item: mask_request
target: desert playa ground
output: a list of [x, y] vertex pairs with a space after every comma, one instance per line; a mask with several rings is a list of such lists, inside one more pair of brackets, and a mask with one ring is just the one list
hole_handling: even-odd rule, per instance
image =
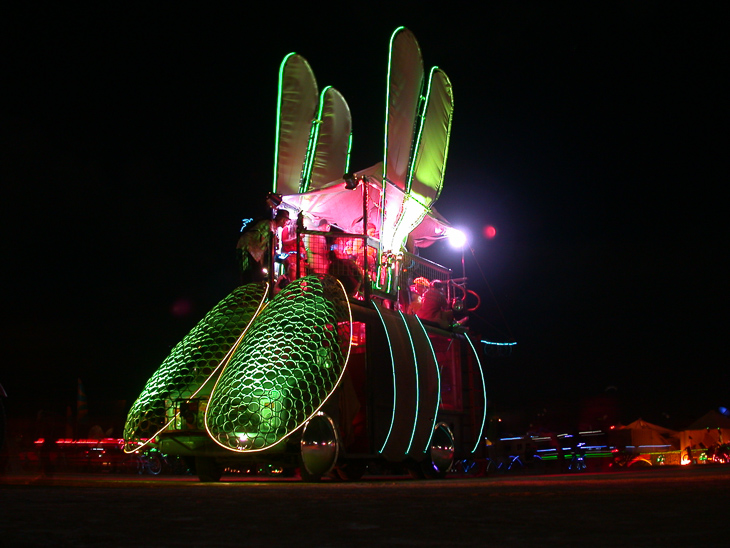
[[201, 484], [191, 477], [118, 475], [109, 474], [57, 475], [51, 478], [18, 475], [0, 477], [0, 546], [236, 546], [540, 546], [727, 546], [730, 541], [726, 519], [730, 498], [730, 465], [701, 465], [688, 467], [669, 467], [596, 474], [472, 478], [418, 481], [397, 477], [373, 477], [357, 483], [331, 482], [308, 484], [292, 480], [224, 478], [219, 484]]

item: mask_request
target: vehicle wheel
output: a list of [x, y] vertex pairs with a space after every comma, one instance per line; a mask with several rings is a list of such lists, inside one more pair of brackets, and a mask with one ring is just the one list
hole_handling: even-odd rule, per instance
[[355, 462], [347, 462], [336, 467], [336, 470], [339, 477], [344, 481], [357, 481], [361, 479], [367, 470], [367, 464]]
[[146, 467], [148, 472], [153, 475], [159, 475], [162, 470], [162, 461], [159, 455], [155, 453], [153, 453], [149, 455], [148, 454]]
[[213, 457], [195, 457], [195, 465], [196, 473], [201, 482], [217, 482], [220, 480], [222, 473], [222, 469], [215, 460]]
[[190, 465], [187, 460], [182, 457], [178, 456], [174, 456], [172, 457], [168, 457], [168, 461], [170, 464], [173, 474], [177, 475], [181, 475], [189, 473]]
[[182, 472], [185, 474], [194, 475], [196, 470], [195, 465], [195, 457], [191, 456], [178, 457], [183, 460], [185, 470]]
[[337, 460], [339, 453], [339, 437], [334, 423], [330, 417], [324, 413], [319, 412], [307, 422], [303, 428], [300, 444], [300, 474], [303, 481], [312, 482], [317, 482], [332, 470]]
[[422, 463], [414, 462], [409, 462], [406, 467], [408, 474], [411, 479], [419, 480], [426, 479], [424, 472], [424, 465], [426, 461]]
[[421, 462], [421, 469], [425, 478], [430, 479], [439, 479], [444, 478], [451, 467], [454, 460], [455, 448], [454, 437], [448, 425], [442, 422], [437, 424], [434, 430], [426, 459]]

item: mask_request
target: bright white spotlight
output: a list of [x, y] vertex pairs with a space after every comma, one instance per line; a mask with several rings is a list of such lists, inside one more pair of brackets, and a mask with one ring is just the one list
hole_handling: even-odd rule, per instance
[[465, 245], [467, 241], [467, 237], [465, 233], [460, 230], [453, 228], [448, 228], [446, 234], [446, 235], [451, 246], [455, 248], [461, 248]]

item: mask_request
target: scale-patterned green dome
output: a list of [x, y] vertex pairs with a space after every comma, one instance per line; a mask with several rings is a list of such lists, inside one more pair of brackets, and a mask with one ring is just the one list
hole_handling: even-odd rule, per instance
[[209, 312], [172, 351], [148, 382], [129, 412], [123, 433], [127, 450], [132, 450], [144, 440], [152, 438], [176, 418], [173, 402], [188, 399], [198, 395], [207, 395], [220, 372], [219, 367], [260, 308], [266, 293], [266, 284], [247, 284], [236, 289]]
[[294, 281], [278, 294], [256, 318], [223, 371], [213, 391], [207, 408], [206, 426], [211, 437], [222, 446], [239, 452], [256, 451], [270, 447], [281, 441], [306, 422], [323, 404], [337, 386], [347, 363], [351, 338], [351, 315], [347, 297], [341, 284], [332, 276], [309, 276]]

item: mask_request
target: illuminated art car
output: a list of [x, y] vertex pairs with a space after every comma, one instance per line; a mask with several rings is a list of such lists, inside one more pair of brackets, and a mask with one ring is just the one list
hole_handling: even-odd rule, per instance
[[[204, 481], [218, 481], [224, 468], [274, 467], [280, 470], [299, 469], [303, 479], [316, 480], [334, 472], [344, 479], [356, 479], [373, 463], [428, 477], [442, 477], [455, 459], [476, 458], [484, 455], [483, 435], [487, 402], [482, 365], [470, 334], [460, 326], [420, 320], [409, 291], [417, 277], [444, 282], [447, 302], [455, 303], [464, 287], [452, 279], [451, 270], [418, 257], [413, 251], [449, 234], [451, 227], [431, 208], [442, 188], [453, 108], [451, 85], [444, 72], [434, 68], [426, 77], [416, 37], [402, 27], [391, 37], [384, 161], [357, 173], [349, 173], [350, 112], [340, 93], [328, 86], [318, 98], [316, 82], [307, 61], [296, 53], [285, 57], [280, 73], [277, 151], [273, 192], [268, 194], [271, 208], [286, 208], [297, 218], [295, 250], [314, 247], [318, 240], [327, 257], [325, 266], [300, 257], [289, 265], [286, 286], [276, 283], [284, 267], [269, 257], [270, 282], [246, 284], [236, 289], [205, 316], [177, 346], [150, 379], [129, 412], [123, 436], [129, 453], [154, 443], [163, 453], [194, 458], [197, 475]], [[319, 232], [322, 219], [339, 230]]]

